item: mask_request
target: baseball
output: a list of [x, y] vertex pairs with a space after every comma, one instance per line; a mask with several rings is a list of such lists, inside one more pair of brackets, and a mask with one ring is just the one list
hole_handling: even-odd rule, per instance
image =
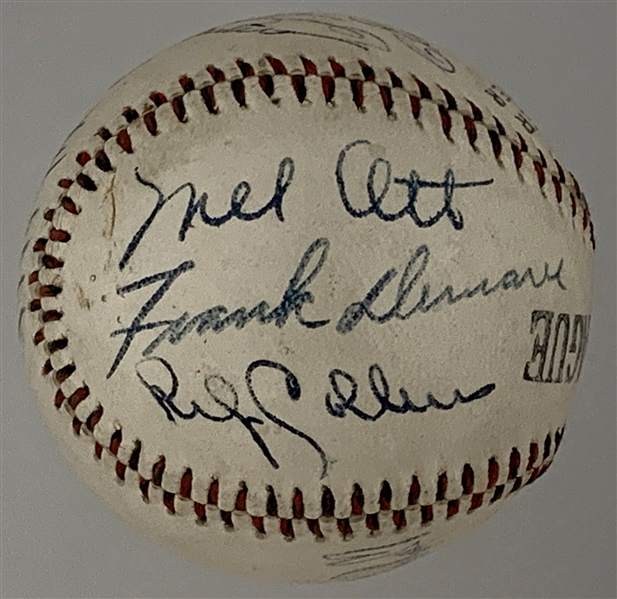
[[588, 207], [578, 183], [510, 95], [446, 51], [417, 36], [362, 18], [323, 14], [283, 14], [232, 23], [198, 34], [156, 55], [116, 83], [73, 130], [52, 161], [39, 191], [23, 254], [19, 327], [29, 374], [43, 418], [77, 472], [111, 509], [156, 541], [209, 568], [266, 579], [320, 582], [349, 580], [390, 570], [417, 558], [482, 522], [550, 467], [562, 439], [568, 406], [581, 372], [589, 333], [594, 239]]

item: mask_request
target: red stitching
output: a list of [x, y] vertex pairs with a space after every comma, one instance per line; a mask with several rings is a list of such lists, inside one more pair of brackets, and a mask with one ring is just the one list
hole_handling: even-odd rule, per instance
[[71, 237], [70, 233], [67, 230], [57, 229], [52, 226], [49, 231], [48, 237], [50, 241], [63, 243], [67, 243], [70, 241]]
[[62, 337], [48, 342], [46, 346], [47, 351], [51, 354], [64, 349], [68, 346], [68, 338]]
[[491, 143], [494, 156], [497, 161], [500, 161], [501, 151], [502, 153], [502, 148], [501, 139], [498, 132], [490, 129], [488, 129], [488, 132]]
[[155, 105], [157, 107], [159, 107], [166, 103], [167, 103], [167, 99], [165, 95], [160, 92], [152, 92], [149, 97]]
[[212, 77], [215, 83], [220, 83], [225, 81], [226, 79], [224, 72], [216, 67], [212, 65], [207, 65], [206, 70]]
[[187, 93], [194, 90], [195, 88], [194, 82], [192, 78], [188, 77], [188, 75], [185, 75], [179, 78], [179, 82], [184, 92]]
[[33, 251], [36, 252], [40, 252], [45, 251], [45, 248], [48, 240], [44, 238], [39, 238], [34, 242], [33, 247]]
[[[446, 518], [450, 519], [461, 513], [460, 506], [462, 498], [469, 497], [468, 513], [480, 508], [485, 504], [485, 497], [495, 487], [489, 501], [490, 505], [506, 496], [506, 484], [495, 486], [499, 473], [499, 465], [494, 455], [488, 462], [488, 481], [485, 491], [474, 490], [475, 473], [470, 465], [466, 464], [461, 475], [462, 497], [446, 500], [448, 475], [444, 472], [439, 475], [434, 503], [418, 505], [421, 489], [417, 476], [413, 476], [408, 497], [408, 505], [405, 509], [391, 510], [392, 488], [387, 481], [383, 481], [379, 501], [379, 512], [364, 513], [364, 493], [359, 485], [355, 483], [351, 501], [351, 516], [364, 515], [364, 527], [370, 531], [380, 530], [382, 518], [390, 518], [395, 528], [399, 530], [408, 526], [405, 510], [419, 505], [421, 522], [426, 525], [434, 520], [434, 505], [447, 504]], [[526, 482], [520, 473], [521, 453], [517, 448], [512, 448], [509, 460], [508, 482], [514, 481], [508, 493], [513, 494], [523, 486], [530, 484], [543, 474], [551, 463], [562, 439], [563, 428], [555, 432], [554, 453], [551, 457], [551, 434], [545, 438], [543, 459], [540, 465], [534, 466], [539, 456], [539, 445], [535, 442], [530, 443], [526, 471], [530, 474]], [[149, 489], [151, 484], [161, 489], [163, 496], [162, 501], [171, 515], [176, 513], [175, 505], [176, 497], [191, 501], [192, 487], [192, 470], [188, 467], [181, 478], [178, 491], [174, 493], [163, 488], [162, 483], [166, 460], [162, 455], [152, 468], [152, 478], [148, 480], [139, 475], [138, 484], [143, 500], [149, 502]], [[104, 450], [116, 458], [114, 469], [118, 480], [125, 481], [127, 469], [138, 471], [141, 443], [137, 440], [127, 464], [117, 458], [123, 439], [122, 432], [119, 428], [113, 432], [108, 449], [98, 442], [94, 441], [94, 458], [101, 459]], [[279, 519], [279, 530], [283, 536], [291, 540], [295, 537], [293, 521], [279, 516], [277, 498], [272, 486], [267, 486], [266, 512], [268, 517]], [[305, 521], [308, 528], [317, 537], [323, 537], [318, 519], [307, 519], [304, 514], [302, 492], [295, 488], [291, 503], [293, 519], [297, 521]], [[219, 480], [212, 480], [207, 496], [207, 505], [219, 508], [219, 516], [226, 526], [233, 528], [233, 512], [225, 511], [218, 507], [219, 495]], [[335, 513], [335, 499], [330, 488], [323, 487], [320, 518], [333, 518]], [[244, 482], [240, 482], [235, 505], [235, 511], [246, 512], [247, 488]], [[193, 500], [193, 509], [197, 524], [204, 524], [207, 520], [206, 505]], [[76, 391], [68, 400], [69, 406], [72, 410], [89, 395], [88, 387]], [[337, 519], [337, 529], [344, 538], [354, 534], [349, 518]], [[91, 433], [103, 414], [100, 405], [88, 418], [85, 425]], [[251, 515], [253, 526], [257, 533], [265, 535], [264, 517]], [[72, 426], [79, 435], [84, 423], [74, 417]], [[59, 389], [55, 404], [58, 409], [66, 399]]]
[[318, 76], [318, 70], [316, 64], [312, 61], [303, 56], [299, 56], [302, 62], [305, 69], [305, 76]]
[[97, 187], [93, 180], [87, 175], [83, 173], [77, 174], [76, 180], [77, 184], [85, 190], [88, 191], [96, 191]]
[[231, 82], [231, 88], [234, 98], [238, 104], [242, 108], [246, 107], [246, 100], [244, 83], [242, 79], [236, 79]]
[[246, 78], [253, 77], [255, 76], [255, 72], [252, 66], [248, 63], [247, 63], [240, 59], [237, 59], [236, 63], [240, 70], [243, 77]]
[[70, 213], [75, 214], [79, 214], [80, 211], [72, 199], [67, 196], [62, 197], [60, 202], [63, 209]]
[[452, 127], [452, 120], [451, 116], [446, 107], [440, 104], [438, 107], [441, 123], [442, 129], [444, 134], [448, 140], [452, 141], [450, 134]]
[[60, 259], [46, 253], [41, 260], [44, 267], [48, 269], [56, 269], [64, 267], [64, 262]]
[[270, 55], [266, 55], [265, 57], [271, 65], [275, 75], [287, 75], [288, 73], [287, 68], [281, 60]]
[[43, 312], [41, 316], [42, 323], [45, 323], [54, 321], [58, 321], [63, 317], [63, 313], [57, 310], [51, 309], [53, 310], [48, 310]]
[[364, 105], [364, 93], [363, 84], [362, 80], [356, 79], [349, 79], [352, 95], [352, 99], [358, 110], [363, 112], [365, 110]]
[[328, 60], [332, 70], [332, 72], [335, 78], [346, 78], [346, 73], [344, 67], [333, 58], [331, 56]]
[[127, 125], [139, 119], [139, 114], [135, 109], [130, 107], [127, 107], [123, 110], [122, 115], [125, 119], [127, 121]]
[[90, 161], [91, 157], [89, 153], [85, 151], [83, 151], [78, 154], [76, 158], [76, 162], [81, 166], [83, 167]]
[[95, 164], [98, 169], [104, 172], [109, 172], [113, 170], [110, 159], [107, 155], [104, 150], [98, 150], [95, 155]]
[[113, 137], [113, 136], [109, 130], [105, 128], [101, 128], [97, 133], [97, 134], [103, 141], [107, 141]]
[[129, 135], [127, 129], [123, 129], [118, 132], [116, 139], [119, 146], [127, 153], [131, 153], [133, 152], [131, 140]]
[[475, 143], [477, 140], [477, 130], [473, 118], [467, 115], [463, 115], [464, 124], [470, 146], [475, 149]]
[[200, 92], [203, 100], [208, 110], [212, 114], [218, 114], [218, 109], [216, 106], [216, 102], [212, 84], [201, 89]]
[[143, 115], [143, 120], [147, 130], [153, 137], [158, 134], [157, 127], [156, 115], [153, 109], [152, 111], [148, 112]]
[[183, 96], [176, 96], [171, 99], [171, 103], [172, 109], [175, 115], [179, 122], [186, 123], [186, 110]]

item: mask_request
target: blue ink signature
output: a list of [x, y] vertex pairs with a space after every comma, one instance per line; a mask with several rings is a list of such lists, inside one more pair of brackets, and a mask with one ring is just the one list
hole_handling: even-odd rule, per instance
[[[372, 144], [367, 140], [357, 140], [346, 145], [339, 154], [335, 174], [340, 198], [348, 214], [355, 218], [364, 218], [372, 214], [385, 222], [394, 222], [407, 215], [420, 228], [430, 228], [446, 217], [457, 231], [463, 228], [463, 215], [453, 205], [454, 190], [490, 185], [493, 179], [458, 183], [452, 170], [447, 168], [442, 181], [423, 180], [415, 170], [410, 171], [409, 177], [392, 177], [392, 167], [390, 162], [382, 158], [374, 158], [368, 170], [366, 185], [369, 205], [365, 208], [357, 208], [349, 197], [344, 172], [346, 162], [358, 154], [355, 148], [366, 148]], [[157, 198], [154, 207], [128, 243], [118, 264], [120, 271], [125, 268], [137, 250], [143, 239], [163, 208], [179, 195], [187, 196], [188, 202], [178, 228], [178, 240], [183, 243], [197, 216], [206, 227], [221, 227], [233, 219], [245, 222], [257, 221], [272, 211], [280, 222], [284, 222], [283, 202], [294, 177], [295, 164], [292, 158], [286, 157], [279, 162], [273, 194], [269, 201], [260, 208], [251, 212], [245, 210], [245, 205], [251, 197], [252, 189], [249, 182], [241, 181], [234, 187], [231, 194], [229, 210], [224, 215], [214, 216], [208, 213], [208, 195], [205, 191], [199, 195], [195, 185], [189, 181], [182, 184], [167, 195], [155, 182], [146, 179], [136, 167], [134, 176], [140, 185], [153, 191]], [[438, 189], [443, 191], [443, 202], [439, 209], [429, 217], [423, 218], [418, 214], [417, 205], [422, 189]], [[406, 188], [407, 204], [396, 212], [388, 212], [383, 209], [383, 203], [393, 183]], [[385, 172], [385, 180], [379, 189], [376, 182], [381, 172]]]
[[249, 222], [259, 219], [270, 211], [274, 211], [279, 221], [284, 222], [283, 210], [282, 206], [285, 195], [293, 179], [295, 167], [294, 161], [287, 157], [280, 161], [273, 194], [268, 203], [261, 208], [253, 212], [244, 212], [244, 206], [251, 196], [252, 189], [250, 183], [242, 181], [235, 186], [231, 194], [230, 207], [227, 213], [221, 216], [211, 216], [207, 211], [208, 194], [204, 192], [197, 199], [197, 191], [195, 185], [190, 182], [186, 182], [167, 195], [154, 183], [141, 176], [136, 167], [135, 176], [139, 183], [155, 192], [158, 197], [157, 201], [152, 211], [130, 241], [119, 263], [119, 270], [124, 269], [137, 249], [143, 238], [159, 213], [166, 204], [179, 194], [188, 190], [188, 203], [178, 231], [178, 241], [184, 242], [189, 228], [193, 226], [193, 221], [198, 214], [204, 225], [215, 227], [220, 227], [234, 218], [241, 221]]
[[314, 294], [307, 289], [322, 268], [327, 258], [330, 242], [324, 238], [317, 238], [304, 253], [278, 305], [271, 309], [267, 301], [261, 301], [251, 308], [241, 307], [230, 312], [226, 306], [219, 305], [204, 311], [191, 318], [186, 311], [178, 319], [169, 319], [150, 322], [143, 321], [165, 295], [178, 277], [194, 268], [195, 264], [192, 260], [185, 261], [176, 268], [143, 278], [128, 285], [118, 288], [117, 293], [122, 296], [160, 282], [160, 285], [139, 311], [128, 327], [112, 331], [111, 336], [124, 335], [124, 339], [107, 376], [111, 377], [121, 362], [137, 334], [161, 327], [167, 327], [141, 352], [145, 356], [149, 355], [165, 340], [176, 345], [194, 329], [200, 335], [209, 330], [215, 333], [220, 333], [232, 325], [237, 329], [242, 329], [253, 320], [262, 325], [273, 323], [280, 329], [284, 326], [291, 315], [295, 316], [300, 325], [310, 329], [314, 329], [327, 325], [331, 320], [307, 320], [302, 312], [306, 304], [313, 304], [315, 300]]
[[[170, 363], [162, 358], [152, 357], [144, 360], [136, 365], [136, 375], [164, 411], [169, 421], [176, 424], [176, 419], [189, 420], [199, 417], [209, 421], [222, 423], [236, 419], [248, 430], [252, 438], [272, 467], [277, 470], [280, 465], [272, 454], [264, 439], [254, 425], [264, 425], [264, 419], [256, 417], [243, 415], [238, 409], [238, 394], [234, 386], [219, 375], [209, 375], [204, 378], [204, 385], [208, 398], [222, 411], [223, 415], [214, 414], [208, 411], [197, 400], [191, 400], [191, 412], [183, 412], [175, 403], [179, 387], [179, 381]], [[299, 400], [301, 396], [300, 384], [296, 376], [287, 368], [281, 364], [267, 360], [259, 360], [251, 363], [245, 372], [245, 383], [254, 405], [265, 418], [276, 425], [308, 443], [319, 455], [322, 465], [321, 478], [325, 477], [331, 462], [319, 444], [309, 436], [267, 410], [255, 392], [253, 379], [255, 371], [261, 368], [268, 368], [283, 374], [286, 394], [294, 402]], [[169, 391], [164, 391], [160, 384], [149, 382], [146, 378], [143, 366], [148, 363], [160, 364], [157, 382], [161, 382], [161, 373], [166, 380], [164, 384]]]
[[402, 400], [400, 404], [392, 403], [390, 399], [391, 395], [389, 383], [381, 367], [377, 363], [369, 366], [368, 377], [370, 390], [380, 405], [379, 410], [372, 414], [362, 410], [355, 405], [358, 395], [358, 384], [352, 375], [340, 369], [333, 369], [328, 375], [333, 394], [337, 397], [333, 403], [331, 394], [327, 392], [325, 401], [327, 410], [333, 417], [344, 418], [348, 411], [362, 420], [374, 422], [387, 413], [404, 414], [409, 412], [416, 413], [426, 412], [430, 407], [444, 411], [450, 410], [458, 403], [469, 403], [485, 397], [495, 390], [496, 384], [485, 385], [469, 395], [463, 395], [459, 389], [455, 389], [453, 393], [453, 400], [448, 403], [441, 403], [430, 391], [426, 396], [426, 404], [418, 405], [413, 403], [406, 389], [400, 388], [398, 392]]
[[[302, 391], [299, 379], [290, 369], [278, 362], [262, 359], [251, 362], [245, 372], [245, 385], [252, 402], [263, 418], [244, 414], [239, 410], [239, 397], [236, 388], [220, 375], [207, 375], [203, 381], [207, 396], [206, 401], [190, 400], [191, 411], [184, 411], [176, 404], [180, 383], [171, 364], [161, 357], [149, 357], [136, 364], [136, 376], [161, 408], [170, 422], [177, 424], [177, 420], [192, 420], [199, 417], [211, 422], [222, 423], [236, 420], [246, 428], [254, 442], [272, 467], [278, 469], [279, 463], [256, 427], [264, 424], [264, 418], [308, 444], [318, 454], [321, 464], [321, 480], [327, 476], [330, 465], [334, 463], [315, 439], [267, 409], [256, 392], [254, 378], [258, 370], [264, 369], [282, 374], [287, 397], [296, 403], [301, 397]], [[355, 404], [358, 397], [358, 384], [352, 375], [338, 368], [332, 370], [328, 378], [331, 391], [337, 397], [334, 403], [329, 390], [325, 395], [326, 412], [335, 417], [342, 418], [349, 412], [363, 421], [374, 422], [387, 413], [398, 415], [409, 413], [421, 413], [430, 408], [442, 411], [450, 410], [458, 403], [465, 404], [485, 398], [495, 390], [496, 384], [487, 384], [466, 396], [458, 389], [454, 389], [452, 402], [446, 403], [439, 402], [432, 393], [426, 393], [426, 403], [420, 406], [412, 402], [407, 391], [401, 387], [398, 392], [403, 402], [394, 404], [390, 399], [390, 385], [380, 365], [372, 364], [368, 372], [368, 382], [372, 396], [380, 407], [373, 415], [358, 408]], [[213, 405], [209, 408], [205, 405], [209, 399]], [[349, 389], [343, 389], [343, 380]]]
[[[344, 172], [344, 168], [352, 152], [357, 155], [356, 149], [367, 148], [372, 145], [370, 141], [360, 139], [347, 144], [339, 154], [336, 167], [336, 180], [341, 200], [348, 213], [355, 218], [362, 218], [373, 214], [383, 221], [392, 222], [408, 215], [419, 228], [428, 228], [434, 226], [445, 216], [456, 230], [462, 229], [464, 224], [463, 215], [452, 206], [454, 191], [460, 189], [491, 185], [494, 179], [465, 182], [456, 182], [454, 172], [448, 168], [442, 181], [423, 180], [415, 170], [410, 171], [409, 177], [392, 177], [392, 164], [387, 160], [380, 157], [374, 159], [369, 167], [366, 182], [366, 190], [368, 197], [368, 208], [356, 208], [348, 195]], [[417, 206], [420, 190], [425, 188], [443, 189], [443, 202], [441, 207], [432, 215], [424, 219], [419, 216]], [[393, 182], [406, 188], [407, 204], [396, 212], [384, 212], [382, 205], [390, 190]], [[378, 190], [376, 186], [376, 177], [381, 170], [384, 181]]]
[[[217, 335], [232, 327], [239, 331], [252, 322], [261, 325], [273, 324], [282, 329], [292, 315], [304, 328], [315, 329], [330, 324], [330, 319], [309, 320], [302, 312], [308, 304], [314, 304], [317, 298], [309, 288], [323, 268], [327, 260], [330, 243], [326, 238], [318, 238], [305, 251], [278, 304], [273, 308], [263, 300], [250, 307], [241, 307], [231, 310], [223, 305], [218, 305], [191, 316], [187, 311], [177, 318], [147, 321], [147, 317], [165, 296], [178, 278], [194, 268], [196, 264], [191, 260], [184, 261], [176, 268], [151, 275], [119, 288], [116, 292], [122, 296], [159, 283], [155, 290], [139, 310], [129, 326], [114, 330], [110, 336], [125, 336], [107, 376], [111, 377], [121, 363], [137, 335], [160, 328], [164, 329], [141, 351], [144, 357], [151, 355], [164, 341], [176, 345], [193, 332], [202, 335], [209, 331]], [[478, 297], [485, 298], [499, 292], [518, 291], [526, 285], [537, 289], [554, 282], [560, 289], [567, 290], [562, 280], [563, 258], [553, 269], [546, 262], [540, 275], [531, 266], [520, 272], [515, 269], [507, 270], [497, 281], [491, 281], [486, 277], [474, 285], [456, 291], [450, 284], [432, 294], [430, 283], [421, 283], [429, 265], [431, 253], [426, 244], [414, 249], [402, 270], [390, 268], [382, 275], [361, 300], [350, 303], [335, 324], [338, 334], [349, 334], [365, 317], [375, 324], [384, 324], [394, 319], [405, 321], [416, 315], [425, 314], [442, 306], [449, 306]], [[390, 307], [379, 313], [373, 306], [398, 277], [396, 293]]]
[[508, 270], [494, 283], [485, 278], [472, 287], [467, 287], [461, 291], [456, 291], [449, 284], [432, 297], [430, 283], [424, 283], [419, 292], [419, 297], [409, 300], [411, 292], [419, 286], [421, 277], [425, 274], [431, 255], [429, 248], [423, 244], [414, 251], [403, 270], [399, 280], [395, 299], [391, 308], [380, 314], [376, 313], [372, 307], [382, 293], [400, 273], [395, 267], [385, 272], [361, 301], [353, 302], [345, 309], [336, 326], [337, 331], [344, 334], [350, 332], [365, 316], [375, 323], [382, 324], [394, 319], [405, 321], [417, 314], [426, 314], [444, 304], [450, 306], [477, 296], [488, 297], [498, 292], [516, 291], [527, 285], [537, 289], [549, 283], [555, 283], [561, 290], [567, 290], [562, 278], [564, 259], [560, 260], [556, 268], [551, 272], [549, 264], [545, 262], [542, 275], [538, 276], [530, 266], [521, 273], [515, 269]]

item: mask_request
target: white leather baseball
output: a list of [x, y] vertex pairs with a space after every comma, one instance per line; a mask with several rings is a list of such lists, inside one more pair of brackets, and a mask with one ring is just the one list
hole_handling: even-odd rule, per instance
[[576, 181], [509, 96], [448, 53], [413, 35], [362, 19], [330, 15], [288, 14], [235, 23], [192, 37], [155, 56], [114, 85], [69, 136], [42, 183], [23, 255], [20, 329], [29, 371], [43, 416], [79, 474], [115, 511], [154, 538], [205, 566], [263, 578], [310, 581], [342, 580], [371, 575], [404, 564], [488, 518], [511, 495], [546, 471], [561, 440], [567, 409], [581, 370], [589, 327], [593, 233], [587, 205]]

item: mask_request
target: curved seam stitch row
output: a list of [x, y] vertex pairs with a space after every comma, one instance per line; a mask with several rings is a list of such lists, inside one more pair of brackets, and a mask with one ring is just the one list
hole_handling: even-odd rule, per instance
[[[265, 56], [273, 67], [274, 75], [288, 75], [299, 104], [305, 103], [306, 95], [305, 77], [313, 76], [321, 78], [323, 95], [327, 104], [334, 106], [335, 92], [334, 79], [345, 79], [350, 82], [353, 101], [359, 111], [365, 111], [363, 83], [373, 83], [378, 86], [383, 106], [388, 116], [396, 119], [391, 90], [400, 89], [409, 96], [413, 116], [416, 121], [420, 117], [422, 102], [428, 102], [437, 106], [444, 135], [451, 142], [452, 119], [451, 112], [463, 117], [465, 130], [471, 147], [475, 150], [477, 137], [476, 124], [481, 123], [487, 131], [495, 159], [503, 165], [501, 158], [503, 150], [502, 138], [510, 144], [516, 170], [520, 172], [525, 154], [531, 158], [539, 187], [545, 196], [544, 188], [549, 180], [553, 185], [557, 203], [561, 203], [564, 195], [562, 187], [570, 194], [572, 218], [576, 216], [578, 209], [575, 200], [579, 200], [582, 205], [583, 230], [590, 228], [591, 243], [595, 249], [593, 226], [585, 198], [575, 177], [568, 171], [572, 184], [567, 181], [565, 171], [555, 158], [551, 157], [557, 171], [550, 169], [542, 151], [537, 147], [538, 156], [533, 156], [527, 143], [520, 133], [516, 131], [517, 141], [509, 137], [503, 125], [495, 115], [489, 114], [495, 124], [493, 129], [486, 123], [483, 111], [469, 100], [465, 99], [470, 108], [471, 115], [459, 109], [459, 101], [445, 88], [438, 86], [446, 101], [445, 105], [434, 98], [428, 86], [415, 75], [411, 75], [419, 89], [419, 97], [405, 89], [401, 79], [390, 69], [386, 69], [391, 78], [391, 85], [377, 83], [373, 69], [359, 60], [365, 80], [347, 76], [343, 67], [331, 58], [330, 62], [334, 75], [318, 73], [315, 64], [302, 56], [306, 74], [290, 74], [282, 61], [271, 56]], [[240, 108], [247, 108], [244, 86], [244, 81], [250, 78], [257, 78], [264, 93], [276, 104], [279, 100], [274, 96], [274, 83], [271, 75], [266, 73], [255, 74], [253, 67], [244, 61], [237, 60], [243, 77], [228, 79], [222, 70], [211, 65], [206, 68], [213, 81], [198, 89], [210, 114], [218, 114], [219, 110], [216, 101], [215, 86], [228, 82], [235, 100]], [[140, 115], [134, 108], [127, 107], [122, 113], [128, 125], [141, 118], [150, 134], [155, 137], [159, 132], [156, 117], [156, 110], [168, 102], [179, 122], [186, 123], [186, 111], [183, 100], [184, 95], [197, 90], [193, 79], [185, 75], [178, 80], [183, 92], [168, 99], [162, 92], [152, 92], [149, 98], [154, 104]], [[97, 134], [106, 142], [113, 137], [124, 151], [132, 153], [132, 146], [128, 129], [124, 128], [114, 135], [103, 127]], [[105, 172], [114, 169], [103, 149], [95, 157], [96, 167]], [[81, 152], [76, 160], [83, 168], [91, 158], [87, 152]], [[86, 186], [90, 183], [82, 180]]]
[[[364, 527], [372, 532], [380, 530], [380, 512], [392, 512], [390, 516], [396, 529], [401, 530], [407, 526], [405, 511], [411, 508], [419, 508], [422, 526], [434, 520], [434, 506], [447, 505], [446, 520], [460, 514], [461, 500], [469, 498], [468, 514], [485, 504], [485, 494], [494, 490], [489, 505], [514, 493], [543, 475], [551, 464], [560, 445], [564, 429], [559, 429], [555, 432], [554, 443], [549, 433], [545, 439], [542, 458], [538, 465], [539, 449], [538, 443], [531, 443], [528, 462], [521, 475], [521, 453], [514, 447], [511, 452], [506, 483], [498, 485], [499, 465], [495, 457], [488, 461], [489, 473], [486, 489], [482, 491], [474, 490], [474, 472], [469, 463], [465, 465], [461, 478], [463, 492], [458, 498], [447, 499], [448, 477], [447, 472], [442, 472], [439, 476], [434, 504], [419, 504], [421, 488], [417, 476], [413, 476], [408, 496], [408, 504], [404, 509], [391, 510], [391, 487], [387, 481], [383, 481], [379, 501], [379, 512], [371, 513], [364, 512], [364, 496], [362, 488], [356, 483], [351, 499], [351, 513], [349, 517], [336, 519], [337, 528], [344, 538], [354, 533], [349, 519], [355, 516], [365, 516]], [[144, 501], [150, 502], [149, 491], [150, 485], [163, 491], [162, 502], [170, 514], [176, 514], [176, 499], [192, 501], [197, 524], [204, 524], [208, 520], [206, 506], [218, 506], [219, 485], [216, 479], [209, 485], [207, 503], [199, 503], [191, 497], [192, 485], [192, 472], [188, 468], [181, 478], [179, 492], [166, 491], [162, 486], [162, 479], [165, 467], [165, 458], [161, 457], [152, 469], [152, 479], [146, 479], [138, 474], [138, 484]], [[301, 491], [295, 488], [292, 503], [293, 519], [279, 517], [276, 496], [272, 486], [267, 486], [268, 496], [266, 507], [267, 516], [279, 519], [280, 534], [290, 539], [295, 537], [292, 520], [305, 520], [310, 531], [318, 538], [324, 537], [318, 521], [322, 518], [335, 518], [335, 502], [331, 489], [324, 487], [322, 493], [322, 515], [317, 519], [305, 518]], [[251, 517], [253, 527], [258, 533], [265, 534], [264, 517], [250, 514], [245, 507], [249, 489], [240, 481], [234, 511], [245, 512]], [[118, 480], [124, 482], [126, 477], [126, 469], [137, 471], [139, 448], [137, 444], [128, 464], [116, 460], [115, 472]], [[226, 511], [219, 508], [219, 516], [227, 528], [234, 529], [233, 511]], [[116, 458], [121, 439], [121, 431], [115, 431], [109, 453]], [[103, 446], [95, 441], [95, 458], [102, 459]], [[505, 488], [511, 482], [510, 490]]]

